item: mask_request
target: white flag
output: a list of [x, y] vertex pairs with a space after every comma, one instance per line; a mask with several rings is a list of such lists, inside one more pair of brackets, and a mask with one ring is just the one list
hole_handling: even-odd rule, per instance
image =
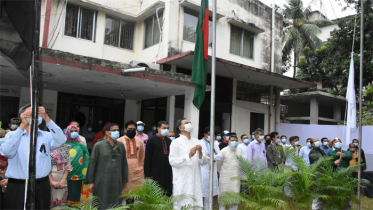
[[354, 76], [354, 67], [353, 54], [352, 52], [351, 59], [349, 72], [349, 76], [347, 88], [346, 99], [348, 103], [347, 120], [346, 134], [345, 143], [347, 145], [352, 142], [351, 135], [351, 131], [352, 129], [356, 129], [356, 97], [355, 93]]

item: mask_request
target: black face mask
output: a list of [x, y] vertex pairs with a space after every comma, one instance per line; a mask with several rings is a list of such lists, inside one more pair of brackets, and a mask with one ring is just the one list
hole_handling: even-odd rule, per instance
[[128, 138], [129, 137], [131, 139], [135, 137], [136, 134], [136, 130], [127, 130], [126, 134]]
[[266, 144], [269, 145], [271, 143], [271, 139], [267, 139], [269, 140], [266, 140]]

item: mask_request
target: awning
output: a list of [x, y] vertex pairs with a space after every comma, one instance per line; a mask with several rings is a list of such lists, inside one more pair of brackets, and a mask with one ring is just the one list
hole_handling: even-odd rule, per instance
[[237, 18], [238, 19], [228, 18], [228, 23], [235, 25], [244, 29], [252, 32], [256, 34], [262, 33], [266, 31], [265, 30], [256, 26], [254, 23], [249, 23]]
[[[244, 81], [249, 82], [254, 84], [265, 85], [273, 85], [278, 87], [282, 89], [290, 89], [312, 87], [317, 85], [310, 82], [297, 79], [289, 77], [279, 74], [249, 66], [242, 64], [219, 58], [217, 58], [216, 67], [216, 74], [220, 76], [231, 78], [235, 78], [240, 81]], [[193, 57], [194, 51], [189, 51], [184, 53], [183, 53], [160, 60], [156, 63], [160, 64], [164, 64], [175, 65], [181, 68], [192, 70]], [[211, 73], [211, 56], [209, 56], [208, 69], [208, 73]]]

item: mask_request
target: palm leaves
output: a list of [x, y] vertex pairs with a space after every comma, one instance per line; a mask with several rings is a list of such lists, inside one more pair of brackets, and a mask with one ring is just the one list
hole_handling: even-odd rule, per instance
[[[243, 182], [247, 189], [243, 192], [239, 193], [228, 192], [223, 194], [220, 198], [223, 204], [227, 205], [234, 204], [239, 204], [246, 209], [260, 210], [264, 209], [268, 210], [281, 209], [311, 209], [312, 203], [315, 199], [322, 199], [324, 209], [344, 209], [349, 205], [349, 201], [355, 201], [354, 193], [358, 184], [356, 179], [351, 176], [352, 171], [358, 167], [357, 165], [351, 166], [347, 168], [341, 168], [334, 173], [331, 164], [331, 157], [320, 157], [316, 162], [309, 166], [291, 148], [285, 148], [286, 158], [290, 158], [294, 164], [298, 167], [299, 171], [294, 171], [290, 166], [279, 166], [278, 170], [273, 171], [269, 169], [258, 171], [255, 170], [255, 163], [251, 163], [241, 157], [237, 157], [240, 164], [241, 170], [246, 177]], [[362, 180], [362, 185], [367, 185], [370, 181]], [[286, 188], [291, 190], [291, 194], [284, 192]]]
[[305, 46], [309, 46], [313, 50], [314, 50], [322, 46], [322, 41], [316, 35], [322, 31], [318, 27], [329, 22], [329, 20], [320, 20], [312, 21], [310, 20], [311, 8], [310, 6], [316, 1], [312, 0], [310, 4], [306, 7], [304, 7], [302, 0], [287, 0], [287, 5], [284, 5], [285, 9], [283, 11], [284, 19], [283, 23], [284, 29], [283, 45], [282, 49], [284, 54], [289, 54], [292, 50], [294, 53], [294, 73], [293, 77], [295, 78], [296, 62], [302, 50]]

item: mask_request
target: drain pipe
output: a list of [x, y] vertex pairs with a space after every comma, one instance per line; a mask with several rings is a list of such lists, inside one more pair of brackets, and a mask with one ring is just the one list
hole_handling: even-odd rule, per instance
[[160, 7], [156, 9], [156, 15], [158, 23], [160, 34], [159, 41], [158, 45], [159, 44], [158, 52], [157, 53], [156, 57], [155, 64], [157, 64], [159, 52], [161, 44], [162, 36], [162, 28], [161, 28], [158, 14], [158, 10], [160, 9], [164, 9], [166, 7]]

